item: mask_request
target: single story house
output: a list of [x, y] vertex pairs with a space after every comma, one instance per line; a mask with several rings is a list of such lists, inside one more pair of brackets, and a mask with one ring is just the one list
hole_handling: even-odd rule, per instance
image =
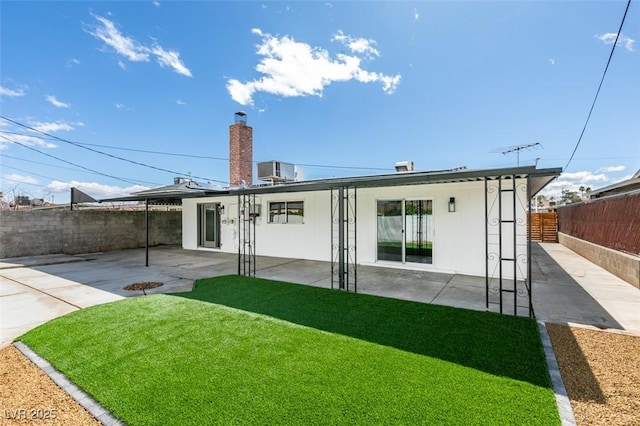
[[145, 200], [151, 202], [180, 199], [182, 206], [182, 244], [184, 249], [218, 251], [238, 254], [238, 274], [254, 275], [256, 255], [271, 256], [332, 262], [332, 278], [338, 289], [356, 290], [358, 264], [462, 274], [485, 277], [489, 304], [489, 282], [496, 280], [498, 292], [530, 294], [530, 250], [527, 225], [531, 199], [561, 173], [561, 168], [538, 169], [534, 166], [474, 170], [464, 169], [429, 171], [413, 171], [411, 162], [399, 163], [405, 170], [390, 174], [295, 181], [293, 166], [275, 161], [258, 164], [260, 178], [270, 182], [258, 185], [246, 184], [253, 182], [252, 129], [247, 125], [244, 113], [238, 113], [234, 124], [230, 126], [230, 188], [202, 187], [193, 182], [177, 181], [173, 186], [154, 189], [125, 197], [103, 201]]

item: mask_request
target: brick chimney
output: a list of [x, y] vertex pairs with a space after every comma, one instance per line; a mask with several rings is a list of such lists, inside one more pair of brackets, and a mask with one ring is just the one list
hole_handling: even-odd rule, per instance
[[252, 154], [252, 128], [246, 124], [246, 112], [240, 111], [235, 113], [235, 123], [229, 127], [229, 162], [230, 186], [252, 185], [253, 181], [252, 174], [253, 167]]

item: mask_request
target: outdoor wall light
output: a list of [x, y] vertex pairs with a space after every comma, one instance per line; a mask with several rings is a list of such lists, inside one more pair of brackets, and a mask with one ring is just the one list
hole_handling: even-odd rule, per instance
[[449, 198], [448, 207], [448, 212], [455, 212], [455, 197], [451, 197]]
[[219, 205], [219, 212], [220, 214], [224, 214], [225, 208], [225, 206], [223, 205]]

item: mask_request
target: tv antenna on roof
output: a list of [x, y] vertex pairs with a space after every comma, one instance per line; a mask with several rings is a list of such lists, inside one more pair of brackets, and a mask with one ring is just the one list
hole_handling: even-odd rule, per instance
[[543, 146], [538, 142], [533, 143], [528, 144], [511, 146], [499, 148], [493, 150], [492, 153], [501, 153], [505, 155], [516, 152], [517, 160], [517, 166], [519, 166], [519, 157], [520, 151], [527, 149], [536, 148], [534, 147]]

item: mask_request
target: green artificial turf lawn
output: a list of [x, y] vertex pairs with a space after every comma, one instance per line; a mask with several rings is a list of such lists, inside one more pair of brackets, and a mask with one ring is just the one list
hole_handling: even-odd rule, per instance
[[230, 276], [198, 281], [193, 292], [176, 295], [158, 295], [134, 298], [80, 310], [40, 326], [20, 338], [129, 425], [178, 424], [474, 424], [560, 424], [535, 321], [526, 319], [243, 277]]

